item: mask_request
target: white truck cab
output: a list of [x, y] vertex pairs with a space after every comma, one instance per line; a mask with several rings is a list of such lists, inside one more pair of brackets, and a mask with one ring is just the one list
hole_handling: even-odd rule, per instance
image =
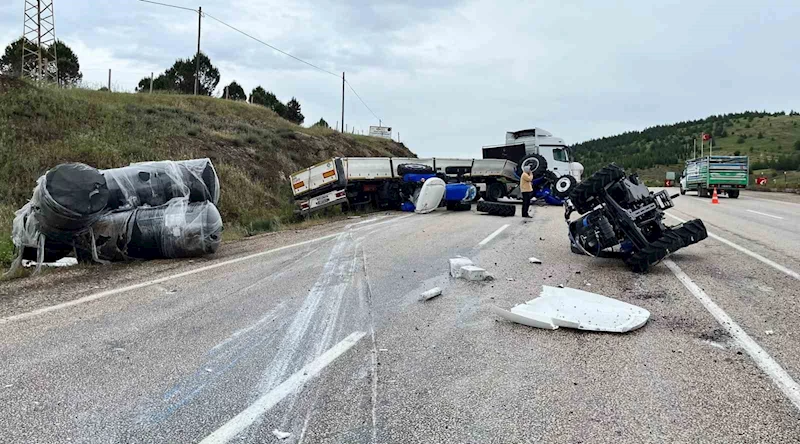
[[547, 169], [559, 177], [571, 174], [579, 182], [584, 170], [583, 165], [577, 162], [571, 162], [570, 153], [564, 140], [541, 128], [536, 127], [506, 133], [506, 144], [500, 145], [483, 146], [483, 158], [499, 158], [511, 160], [520, 165], [520, 169], [529, 162], [536, 162], [530, 159], [532, 155], [538, 155], [544, 158], [547, 164]]

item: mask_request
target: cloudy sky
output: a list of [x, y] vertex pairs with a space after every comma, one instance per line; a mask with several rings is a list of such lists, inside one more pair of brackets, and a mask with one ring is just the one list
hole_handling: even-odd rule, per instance
[[[347, 78], [370, 107], [413, 150], [421, 156], [479, 156], [481, 145], [503, 143], [505, 131], [540, 126], [572, 143], [660, 124], [749, 109], [783, 110], [800, 109], [799, 2], [795, 0], [605, 0], [471, 1], [449, 0], [372, 1], [363, 0], [163, 0], [169, 3], [195, 8], [201, 3], [204, 11], [290, 53], [335, 73], [347, 71]], [[129, 0], [55, 0], [57, 35], [78, 53], [86, 83], [100, 87], [111, 67], [114, 89], [132, 91], [140, 78], [167, 68], [178, 57], [191, 57], [196, 46], [197, 18], [192, 13]], [[220, 87], [235, 79], [248, 91], [259, 84], [285, 101], [294, 96], [300, 101], [308, 125], [323, 117], [332, 125], [340, 119], [341, 81], [282, 55], [206, 18], [203, 24], [203, 49], [222, 72]], [[22, 27], [23, 0], [0, 1], [0, 40], [5, 44], [19, 37]], [[348, 90], [345, 109], [346, 123], [364, 131], [377, 120]]]

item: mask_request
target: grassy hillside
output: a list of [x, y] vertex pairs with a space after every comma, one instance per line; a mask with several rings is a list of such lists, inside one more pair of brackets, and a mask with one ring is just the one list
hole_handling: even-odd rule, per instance
[[414, 156], [404, 145], [388, 140], [364, 136], [344, 135], [329, 129], [300, 127], [283, 119], [264, 107], [212, 98], [175, 95], [122, 94], [75, 89], [65, 90], [38, 87], [0, 76], [0, 263], [8, 259], [11, 247], [8, 237], [13, 212], [29, 199], [37, 178], [49, 168], [64, 162], [83, 162], [99, 168], [121, 167], [138, 161], [210, 157], [217, 168], [221, 183], [221, 199], [219, 205], [228, 232], [247, 233], [273, 227], [291, 216], [291, 193], [287, 177], [293, 172], [333, 156]]
[[[576, 144], [573, 149], [579, 161], [583, 162], [588, 173], [593, 172], [612, 161], [638, 173], [648, 181], [662, 183], [667, 171], [682, 172], [684, 161], [693, 156], [692, 141], [702, 133], [714, 134], [714, 154], [732, 155], [737, 153], [750, 156], [752, 175], [764, 174], [774, 178], [772, 182], [783, 187], [785, 170], [788, 187], [800, 187], [800, 115], [792, 112], [789, 116], [784, 113], [746, 112], [745, 113], [711, 116], [705, 119], [660, 126]], [[701, 152], [698, 145], [697, 156]]]

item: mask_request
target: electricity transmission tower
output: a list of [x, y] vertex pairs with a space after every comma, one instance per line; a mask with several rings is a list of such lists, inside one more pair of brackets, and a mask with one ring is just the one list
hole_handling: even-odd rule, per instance
[[54, 0], [25, 0], [24, 15], [22, 59], [21, 73], [23, 77], [27, 77], [37, 81], [58, 82], [58, 75], [56, 46]]

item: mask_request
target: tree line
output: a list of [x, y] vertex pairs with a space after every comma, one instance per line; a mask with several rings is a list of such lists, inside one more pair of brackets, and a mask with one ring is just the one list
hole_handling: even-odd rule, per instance
[[[278, 99], [274, 93], [267, 91], [260, 85], [252, 89], [249, 98], [242, 86], [234, 80], [222, 89], [221, 98], [236, 101], [248, 101], [253, 104], [260, 105], [272, 110], [281, 117], [299, 125], [306, 121], [299, 102], [294, 96], [285, 104]], [[172, 66], [156, 77], [152, 79], [152, 87], [154, 91], [184, 94], [194, 94], [195, 82], [195, 76], [198, 60], [198, 54], [193, 57], [186, 59], [178, 59]], [[213, 96], [219, 84], [221, 76], [220, 72], [212, 63], [209, 57], [201, 52], [199, 56], [199, 70], [198, 95]], [[140, 80], [136, 88], [136, 92], [150, 92], [151, 78], [146, 76]], [[317, 124], [325, 121], [321, 119]]]
[[[299, 125], [304, 123], [305, 119], [299, 102], [294, 96], [286, 103], [281, 102], [272, 92], [267, 91], [260, 85], [253, 89], [248, 97], [241, 85], [234, 80], [222, 89], [221, 98], [238, 101], [245, 101], [271, 109], [281, 117]], [[152, 80], [153, 91], [183, 94], [194, 94], [197, 56], [187, 59], [179, 59], [169, 68]], [[72, 49], [61, 40], [54, 42], [57, 56], [58, 84], [65, 87], [79, 86], [83, 78], [78, 57]], [[0, 74], [16, 77], [21, 77], [23, 70], [22, 61], [23, 43], [33, 50], [38, 51], [37, 45], [31, 41], [25, 42], [22, 37], [8, 45], [0, 58]], [[207, 55], [200, 53], [198, 95], [213, 96], [219, 84], [221, 76], [220, 72], [212, 63]], [[151, 78], [145, 77], [139, 81], [135, 90], [139, 92], [150, 92]], [[314, 126], [329, 128], [328, 122], [321, 118]], [[26, 69], [33, 69], [38, 61], [31, 58]], [[101, 90], [107, 90], [104, 86]]]
[[[588, 175], [608, 164], [614, 162], [628, 169], [645, 169], [660, 165], [674, 165], [691, 158], [693, 154], [693, 141], [702, 133], [710, 134], [716, 138], [728, 137], [728, 128], [732, 126], [735, 120], [745, 119], [749, 122], [758, 117], [787, 115], [784, 111], [773, 113], [762, 111], [746, 111], [744, 112], [710, 116], [704, 119], [685, 121], [669, 125], [659, 125], [640, 131], [631, 131], [618, 135], [596, 139], [572, 145], [571, 150], [575, 157], [584, 164]], [[781, 166], [787, 166], [791, 160], [781, 162]], [[797, 115], [796, 111], [791, 111], [788, 115]], [[786, 158], [793, 159], [793, 155]]]
[[[56, 40], [54, 44], [57, 56], [58, 84], [65, 87], [78, 85], [82, 79], [83, 75], [80, 70], [80, 64], [77, 56], [70, 47], [60, 40]], [[38, 51], [40, 49], [36, 43], [29, 41], [25, 42], [22, 37], [8, 45], [0, 58], [0, 73], [14, 77], [21, 77], [23, 70], [22, 59], [24, 42], [32, 51]], [[30, 57], [27, 61], [26, 70], [31, 70], [35, 68], [38, 60]], [[50, 47], [43, 47], [43, 55], [49, 53]]]

